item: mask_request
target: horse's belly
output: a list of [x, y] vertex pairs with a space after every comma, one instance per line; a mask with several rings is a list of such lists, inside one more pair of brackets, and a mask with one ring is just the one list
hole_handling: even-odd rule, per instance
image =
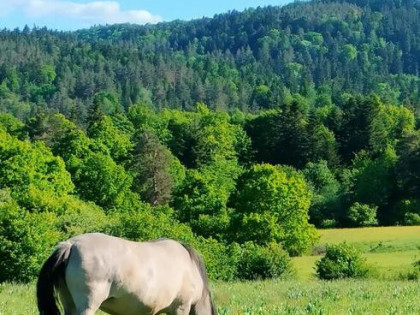
[[137, 298], [132, 296], [127, 295], [116, 298], [110, 298], [101, 304], [100, 309], [105, 312], [114, 315], [143, 315], [154, 314], [154, 311], [149, 307], [140, 302]]

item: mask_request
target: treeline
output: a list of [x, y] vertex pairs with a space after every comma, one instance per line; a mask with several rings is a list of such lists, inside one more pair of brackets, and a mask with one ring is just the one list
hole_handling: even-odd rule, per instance
[[279, 107], [290, 102], [295, 94], [303, 95], [315, 106], [341, 103], [346, 97], [346, 93], [366, 95], [374, 91], [385, 103], [402, 104], [419, 113], [420, 35], [420, 6], [418, 0], [336, 0], [317, 0], [292, 4], [282, 7], [267, 7], [223, 14], [187, 22], [181, 21], [142, 26], [132, 25], [117, 25], [100, 27], [74, 32], [58, 32], [40, 28], [0, 31], [0, 108], [25, 119], [38, 108], [50, 108], [69, 116], [77, 117], [79, 122], [85, 123], [97, 92], [105, 91], [114, 95], [125, 110], [136, 103], [150, 104], [157, 109], [167, 108], [191, 110], [196, 102], [203, 102], [212, 109], [229, 110], [236, 108], [246, 111]]
[[310, 249], [317, 239], [315, 227], [337, 227], [410, 224], [420, 224], [419, 190], [420, 134], [416, 128], [413, 112], [404, 107], [385, 104], [376, 97], [351, 97], [340, 106], [310, 107], [305, 99], [298, 96], [280, 108], [249, 114], [236, 110], [231, 113], [212, 111], [200, 102], [192, 112], [168, 109], [157, 112], [147, 105], [133, 105], [123, 114], [111, 94], [101, 93], [96, 95], [94, 105], [89, 113], [86, 128], [82, 128], [65, 115], [40, 111], [23, 122], [9, 114], [0, 114], [0, 280], [29, 280], [35, 275], [42, 261], [57, 241], [73, 235], [91, 231], [100, 231], [135, 240], [170, 237], [188, 242], [200, 249], [206, 259], [211, 277], [223, 279], [268, 277], [277, 276], [289, 269], [288, 256], [300, 255]]

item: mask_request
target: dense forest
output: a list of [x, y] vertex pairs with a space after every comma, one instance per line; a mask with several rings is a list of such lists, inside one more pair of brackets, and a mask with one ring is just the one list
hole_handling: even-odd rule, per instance
[[75, 114], [82, 122], [86, 119], [96, 93], [104, 91], [113, 94], [125, 110], [134, 103], [147, 103], [158, 109], [167, 108], [193, 110], [195, 102], [204, 102], [210, 109], [229, 110], [236, 108], [248, 111], [278, 107], [289, 102], [294, 94], [300, 94], [315, 106], [341, 104], [348, 93], [364, 94], [375, 93], [386, 101], [396, 105], [405, 105], [419, 112], [420, 36], [420, 4], [418, 0], [317, 0], [281, 7], [265, 7], [238, 12], [234, 11], [209, 18], [187, 21], [177, 21], [144, 26], [126, 25], [101, 26], [75, 32], [58, 32], [39, 27], [0, 31], [0, 107], [24, 118], [35, 108], [55, 109], [66, 115]]
[[0, 128], [0, 280], [31, 280], [57, 240], [84, 232], [100, 231], [135, 240], [172, 237], [195, 245], [203, 254], [212, 278], [228, 279], [278, 276], [287, 269], [287, 257], [304, 254], [317, 241], [317, 228], [420, 224], [420, 137], [419, 124], [420, 98], [420, 2], [413, 0], [370, 0], [328, 1], [324, 0], [245, 10], [187, 22], [181, 21], [142, 26], [132, 25], [103, 26], [75, 32], [60, 32], [37, 28], [0, 32]]

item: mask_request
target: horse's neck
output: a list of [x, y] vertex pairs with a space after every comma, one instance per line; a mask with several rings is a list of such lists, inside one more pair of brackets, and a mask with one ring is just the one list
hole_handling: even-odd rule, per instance
[[209, 293], [207, 293], [203, 295], [203, 297], [194, 305], [192, 314], [195, 315], [212, 315], [217, 314], [213, 308], [213, 303], [211, 297]]

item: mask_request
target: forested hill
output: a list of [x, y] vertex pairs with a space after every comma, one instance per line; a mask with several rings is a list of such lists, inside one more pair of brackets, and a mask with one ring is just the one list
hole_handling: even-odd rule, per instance
[[388, 103], [405, 105], [418, 111], [420, 96], [420, 2], [416, 0], [317, 0], [308, 2], [295, 3], [282, 7], [266, 7], [228, 13], [191, 21], [176, 21], [154, 25], [118, 25], [99, 27], [73, 32], [57, 32], [41, 28], [0, 31], [0, 108], [23, 118], [29, 115], [36, 107], [51, 108], [84, 121], [96, 95], [100, 92], [106, 92], [106, 99], [126, 107], [138, 103], [153, 105], [157, 109], [165, 107], [190, 110], [196, 102], [203, 102], [213, 109], [229, 110], [235, 108], [254, 110], [276, 107], [289, 102], [295, 93], [304, 96], [310, 105], [320, 106], [341, 103], [348, 93], [368, 94], [374, 92]]

